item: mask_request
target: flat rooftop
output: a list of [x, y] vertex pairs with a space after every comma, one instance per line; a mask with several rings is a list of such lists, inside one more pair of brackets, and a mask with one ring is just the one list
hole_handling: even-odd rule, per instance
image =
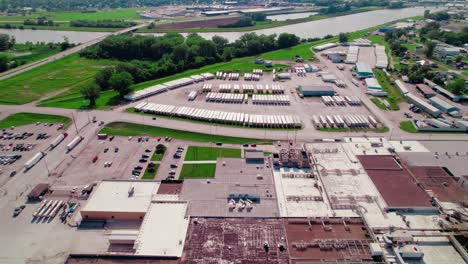
[[[274, 218], [191, 218], [181, 263], [238, 263], [261, 264], [270, 263], [287, 264], [289, 259], [285, 232], [282, 220]], [[266, 241], [270, 247], [268, 252], [265, 252], [263, 245]], [[278, 247], [279, 244], [283, 244], [285, 248], [282, 252]]]
[[468, 196], [467, 192], [462, 189], [458, 184], [454, 177], [447, 174], [447, 172], [440, 167], [430, 166], [423, 166], [417, 167], [413, 166], [408, 168], [421, 184], [423, 188], [430, 192], [442, 202], [449, 202], [465, 204], [468, 203]]
[[367, 173], [370, 177], [387, 204], [391, 208], [402, 208], [425, 207], [432, 207], [429, 196], [418, 186], [406, 169], [402, 168], [395, 160], [392, 156], [384, 155], [372, 155], [368, 156], [360, 155], [357, 156]]
[[[373, 241], [369, 239], [367, 232], [361, 219], [357, 218], [346, 219], [332, 218], [325, 220], [319, 218], [315, 219], [312, 218], [308, 219], [295, 218], [293, 219], [284, 219], [287, 241], [288, 239], [288, 249], [292, 260], [296, 260], [296, 263], [304, 263], [299, 261], [312, 260], [340, 261], [347, 260], [353, 260], [357, 261], [364, 260], [372, 261], [369, 244]], [[339, 245], [343, 247], [335, 246]]]
[[189, 221], [188, 217], [186, 217], [187, 202], [152, 202], [146, 214], [135, 244], [136, 250], [135, 255], [170, 256], [181, 257], [183, 248]]
[[[159, 182], [139, 181], [102, 181], [95, 189], [92, 193], [91, 197], [81, 211], [94, 212], [141, 212], [143, 213], [147, 211], [153, 195], [157, 193], [160, 184]], [[133, 194], [128, 194], [133, 188]]]
[[[188, 210], [188, 215], [200, 217], [275, 217], [279, 216], [274, 183], [271, 170], [264, 164], [248, 164], [245, 159], [231, 158], [223, 158], [217, 160], [215, 178], [209, 179], [184, 179], [184, 185], [179, 199], [189, 201]], [[244, 194], [255, 195], [260, 198], [260, 202], [254, 203], [252, 209], [244, 208], [236, 204], [235, 208], [230, 208], [228, 196], [232, 194]]]

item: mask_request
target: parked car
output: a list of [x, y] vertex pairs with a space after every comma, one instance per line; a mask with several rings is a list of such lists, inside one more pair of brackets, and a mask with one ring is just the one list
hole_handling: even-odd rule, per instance
[[169, 167], [173, 168], [177, 168], [178, 166], [178, 165], [174, 163], [169, 165], [171, 166]]
[[13, 213], [13, 217], [17, 217], [23, 210], [25, 207], [25, 205], [21, 205], [21, 206], [15, 208]]
[[138, 160], [140, 161], [138, 162], [142, 163], [146, 163], [147, 161], [147, 159], [142, 159], [144, 158]]

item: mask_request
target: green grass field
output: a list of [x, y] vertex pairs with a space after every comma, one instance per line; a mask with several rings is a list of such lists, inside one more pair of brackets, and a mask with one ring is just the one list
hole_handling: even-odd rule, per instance
[[161, 152], [158, 153], [157, 150], [154, 152], [151, 158], [151, 161], [160, 161], [162, 160], [167, 149], [167, 148], [165, 145]]
[[0, 21], [0, 26], [3, 27], [7, 24], [17, 29], [25, 29], [42, 30], [46, 30], [69, 31], [75, 31], [98, 32], [115, 32], [120, 30], [123, 28], [107, 28], [87, 27], [75, 27], [71, 26], [69, 22], [67, 22], [53, 23], [56, 25], [52, 26], [48, 26], [28, 25], [23, 25], [23, 22], [20, 21], [16, 22], [8, 22], [8, 23]]
[[33, 45], [19, 44], [15, 44], [13, 49], [8, 51], [0, 52], [0, 54], [5, 54], [11, 59], [22, 61], [26, 63], [29, 63], [40, 60], [60, 52], [59, 47], [50, 48], [48, 45]]
[[311, 50], [311, 43], [303, 43], [296, 46], [287, 49], [283, 49], [269, 52], [258, 56], [266, 60], [288, 60], [295, 61], [295, 56], [300, 56], [304, 59], [308, 59], [312, 57], [313, 57], [314, 53]]
[[388, 93], [388, 95], [386, 99], [387, 101], [390, 105], [391, 110], [392, 110], [396, 111], [400, 109], [398, 103], [404, 100], [403, 96], [399, 90], [391, 83], [389, 78], [382, 70], [376, 69], [375, 68], [374, 73], [375, 76], [382, 88], [382, 91], [384, 91]]
[[0, 129], [7, 128], [14, 126], [16, 127], [19, 126], [31, 124], [38, 122], [45, 123], [62, 123], [66, 126], [70, 125], [71, 119], [65, 116], [51, 115], [32, 113], [16, 113], [11, 115], [10, 115], [0, 121]]
[[386, 107], [385, 106], [380, 99], [376, 98], [371, 98], [370, 100], [378, 107], [383, 110], [386, 110]]
[[25, 104], [39, 99], [45, 95], [52, 92], [63, 89], [76, 88], [72, 90], [79, 92], [79, 88], [90, 82], [99, 69], [114, 62], [106, 60], [89, 60], [81, 58], [77, 55], [72, 55], [31, 70], [0, 82], [0, 103], [5, 104]]
[[181, 171], [179, 178], [180, 179], [201, 178], [214, 178], [215, 176], [216, 164], [184, 164]]
[[27, 19], [35, 19], [38, 17], [44, 16], [54, 21], [60, 21], [83, 20], [93, 20], [116, 19], [122, 19], [126, 20], [139, 19], [144, 19], [137, 14], [138, 8], [118, 8], [120, 9], [99, 10], [94, 13], [85, 13], [76, 11], [72, 12], [68, 11], [52, 12], [40, 11], [29, 14], [24, 16], [20, 15], [12, 16], [0, 16], [0, 21], [23, 21]]
[[148, 166], [146, 169], [141, 179], [148, 180], [153, 180], [155, 177], [158, 169], [160, 165], [161, 164], [155, 164], [154, 168], [153, 166], [154, 171], [151, 172], [151, 170]]
[[152, 126], [143, 125], [131, 123], [119, 122], [115, 122], [106, 125], [99, 133], [103, 133], [111, 135], [124, 136], [136, 136], [145, 135], [159, 137], [164, 137], [166, 136], [184, 140], [200, 142], [220, 142], [230, 144], [261, 143], [271, 143], [271, 141], [248, 138], [232, 137], [213, 135], [184, 131], [164, 128]]
[[417, 133], [417, 129], [416, 128], [412, 122], [413, 121], [404, 121], [400, 122], [400, 129], [407, 132], [412, 133]]
[[189, 146], [185, 158], [186, 161], [200, 161], [217, 160], [217, 158], [241, 158], [241, 149], [231, 148], [206, 147], [196, 146]]

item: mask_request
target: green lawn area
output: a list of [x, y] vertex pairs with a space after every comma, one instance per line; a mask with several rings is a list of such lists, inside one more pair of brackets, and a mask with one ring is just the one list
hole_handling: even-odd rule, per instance
[[17, 113], [10, 115], [0, 121], [0, 129], [7, 128], [14, 126], [16, 127], [19, 126], [31, 124], [38, 122], [47, 123], [62, 123], [66, 126], [70, 125], [71, 119], [65, 116], [51, 115], [32, 113]]
[[332, 128], [326, 127], [328, 128], [321, 128], [318, 130], [325, 132], [368, 132], [381, 133], [385, 133], [389, 131], [389, 129], [388, 127], [384, 127], [371, 129], [363, 129], [345, 128]]
[[0, 103], [5, 104], [25, 104], [39, 99], [46, 94], [62, 89], [73, 88], [72, 91], [79, 91], [80, 87], [90, 82], [99, 69], [105, 66], [110, 65], [114, 62], [107, 60], [90, 60], [82, 58], [75, 54], [31, 70], [0, 82]]
[[153, 180], [155, 177], [158, 169], [160, 165], [161, 164], [155, 164], [155, 166], [153, 168], [147, 167], [141, 179], [148, 180]]
[[228, 144], [262, 143], [272, 143], [268, 140], [255, 139], [249, 138], [232, 137], [213, 135], [192, 132], [170, 129], [159, 127], [136, 124], [132, 123], [119, 122], [115, 122], [106, 125], [99, 133], [105, 133], [110, 135], [125, 136], [138, 136], [145, 135], [159, 137], [164, 137], [166, 136], [184, 140], [194, 141], [201, 142], [220, 142]]
[[38, 17], [45, 16], [49, 19], [51, 19], [54, 21], [60, 21], [83, 20], [93, 20], [116, 19], [124, 19], [128, 20], [135, 19], [144, 19], [135, 12], [141, 9], [135, 8], [119, 8], [117, 9], [99, 10], [93, 13], [89, 13], [76, 11], [64, 11], [54, 12], [40, 11], [29, 14], [25, 16], [20, 15], [14, 16], [0, 16], [0, 21], [23, 21], [27, 19], [35, 19]]
[[413, 123], [411, 122], [413, 121], [403, 121], [401, 122], [400, 123], [400, 129], [407, 132], [412, 133], [416, 133], [417, 131], [417, 130]]
[[179, 178], [179, 179], [200, 178], [214, 178], [215, 176], [216, 164], [184, 164], [181, 171]]
[[167, 149], [167, 148], [165, 145], [164, 147], [161, 151], [157, 152], [159, 151], [156, 149], [151, 158], [151, 161], [160, 161], [162, 160]]
[[273, 51], [265, 53], [259, 56], [260, 57], [266, 60], [288, 60], [295, 61], [295, 55], [300, 56], [304, 59], [308, 59], [312, 57], [313, 57], [314, 53], [311, 50], [311, 43], [303, 43], [296, 46], [290, 48]]
[[385, 106], [380, 99], [376, 98], [371, 98], [370, 100], [378, 107], [383, 110], [386, 110], [386, 107]]
[[13, 49], [4, 52], [0, 52], [0, 54], [6, 54], [9, 58], [24, 62], [25, 64], [40, 60], [60, 52], [59, 47], [50, 48], [48, 45], [33, 45], [19, 44], [15, 44]]
[[398, 102], [404, 100], [403, 96], [399, 90], [391, 83], [389, 78], [382, 70], [378, 69], [374, 69], [374, 74], [382, 88], [382, 91], [384, 91], [388, 93], [387, 100], [390, 105], [391, 110], [397, 111], [399, 108]]
[[215, 160], [218, 158], [241, 158], [241, 149], [231, 148], [206, 147], [200, 146], [189, 146], [185, 158], [186, 161], [200, 161]]

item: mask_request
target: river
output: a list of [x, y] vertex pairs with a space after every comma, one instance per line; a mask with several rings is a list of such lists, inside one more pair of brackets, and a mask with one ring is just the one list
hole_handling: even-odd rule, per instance
[[276, 21], [284, 21], [294, 19], [304, 18], [309, 17], [309, 16], [319, 14], [316, 12], [306, 12], [302, 13], [296, 13], [288, 14], [272, 15], [265, 17], [268, 19]]
[[[423, 15], [425, 9], [420, 6], [415, 8], [393, 9], [386, 9], [330, 18], [273, 28], [251, 31], [260, 34], [278, 34], [283, 32], [292, 33], [302, 38], [323, 37], [329, 34], [336, 35], [342, 32], [351, 32], [375, 26], [399, 19], [415, 16]], [[71, 43], [82, 43], [111, 33], [99, 32], [59, 31], [47, 30], [40, 30], [0, 29], [0, 33], [5, 33], [14, 36], [18, 43], [24, 43], [28, 41], [34, 42], [62, 42], [66, 36]], [[199, 33], [202, 37], [209, 38], [218, 35], [225, 37], [232, 42], [247, 32], [214, 32], [212, 33]], [[162, 35], [155, 33], [142, 33], [146, 35]], [[296, 14], [288, 14], [291, 16]]]

